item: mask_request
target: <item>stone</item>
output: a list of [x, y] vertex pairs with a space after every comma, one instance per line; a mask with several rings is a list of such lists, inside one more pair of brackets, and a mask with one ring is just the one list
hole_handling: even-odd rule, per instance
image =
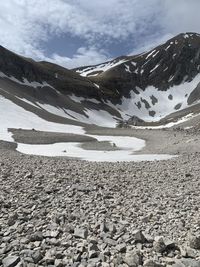
[[200, 261], [197, 261], [193, 259], [178, 259], [174, 262], [176, 263], [170, 266], [174, 267], [200, 267]]
[[154, 261], [153, 259], [151, 259], [144, 261], [144, 262], [143, 266], [146, 267], [163, 267], [163, 265]]
[[167, 250], [172, 249], [174, 249], [176, 245], [175, 244], [174, 242], [169, 239], [165, 238], [162, 236], [159, 236], [155, 237], [155, 240], [153, 244], [154, 251], [161, 253], [162, 253]]
[[29, 238], [31, 242], [40, 241], [41, 241], [43, 240], [43, 236], [42, 232], [39, 231], [34, 233], [29, 237], [31, 238]]
[[185, 246], [184, 247], [180, 247], [181, 256], [183, 257], [196, 258], [198, 254], [199, 251], [191, 248], [192, 247]]
[[145, 239], [146, 239], [146, 242], [151, 243], [155, 242], [154, 241], [154, 238], [150, 235], [146, 233], [143, 234]]
[[15, 213], [9, 217], [8, 221], [8, 225], [10, 226], [14, 225], [17, 219], [18, 219], [18, 215], [19, 214]]
[[16, 256], [8, 256], [2, 260], [2, 263], [3, 267], [15, 267], [20, 261], [20, 257]]
[[132, 235], [135, 241], [141, 243], [145, 243], [146, 241], [146, 239], [144, 235], [141, 230], [137, 230], [133, 231]]
[[118, 252], [125, 253], [126, 251], [126, 243], [124, 243], [116, 245], [116, 249]]
[[128, 266], [133, 267], [137, 267], [142, 264], [142, 257], [140, 252], [138, 251], [130, 251], [126, 253], [125, 256], [124, 261]]
[[34, 261], [34, 263], [38, 263], [43, 257], [40, 251], [38, 250], [36, 251], [33, 253], [32, 252], [32, 257]]
[[200, 236], [190, 236], [189, 239], [189, 246], [192, 248], [196, 249], [200, 249]]
[[99, 254], [100, 253], [94, 250], [90, 250], [88, 254], [89, 259], [93, 258], [97, 258]]
[[162, 253], [166, 250], [166, 246], [165, 244], [162, 236], [159, 236], [155, 237], [155, 242], [154, 240], [153, 247], [154, 251], [161, 253]]
[[88, 236], [88, 230], [87, 229], [77, 228], [76, 228], [74, 232], [74, 236], [78, 238], [86, 239]]
[[63, 267], [64, 266], [63, 263], [62, 259], [55, 259], [55, 263], [54, 261], [55, 267]]

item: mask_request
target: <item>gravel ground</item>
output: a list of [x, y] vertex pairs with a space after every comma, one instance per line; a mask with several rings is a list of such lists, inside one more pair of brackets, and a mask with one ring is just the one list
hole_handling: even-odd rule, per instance
[[150, 130], [142, 129], [123, 129], [101, 128], [96, 128], [87, 128], [87, 133], [96, 135], [131, 136], [136, 137], [142, 139], [146, 141], [146, 146], [142, 150], [138, 151], [134, 154], [175, 154], [181, 154], [191, 152], [200, 152], [200, 140], [199, 127], [198, 130], [189, 129], [191, 130], [175, 129]]
[[[133, 136], [142, 139], [146, 141], [146, 146], [141, 150], [135, 153], [140, 154], [171, 154], [173, 155], [191, 152], [200, 152], [200, 143], [199, 126], [197, 129], [181, 130], [172, 129], [158, 130], [125, 129], [99, 128], [92, 126], [86, 128], [87, 134], [94, 135], [129, 136]], [[60, 133], [46, 132], [31, 130], [13, 129], [9, 129], [13, 133], [13, 137], [16, 142], [31, 144], [50, 144], [58, 142], [80, 142], [83, 149], [90, 150], [101, 150], [105, 151], [118, 150], [118, 148], [113, 146], [108, 142], [99, 142], [94, 138], [88, 136], [73, 134]]]
[[0, 263], [3, 267], [23, 266], [34, 267], [39, 266], [110, 267], [144, 266], [148, 267], [171, 266], [176, 267], [193, 266], [200, 266], [200, 221], [199, 208], [200, 200], [199, 187], [200, 153], [189, 150], [178, 157], [171, 160], [163, 161], [133, 163], [96, 163], [60, 158], [52, 158], [23, 155], [14, 151], [14, 144], [1, 143], [0, 156]]
[[96, 141], [96, 139], [91, 137], [82, 135], [66, 133], [47, 132], [34, 130], [13, 129], [12, 129], [8, 129], [13, 135], [12, 137], [14, 138], [15, 142], [21, 143], [32, 144], [51, 144], [61, 142], [89, 142]]

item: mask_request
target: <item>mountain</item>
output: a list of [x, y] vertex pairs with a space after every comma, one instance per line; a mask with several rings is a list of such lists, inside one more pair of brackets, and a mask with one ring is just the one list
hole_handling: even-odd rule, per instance
[[[108, 62], [97, 65], [77, 68], [73, 70], [69, 70], [63, 67], [47, 62], [37, 62], [31, 59], [20, 56], [0, 46], [0, 98], [1, 96], [0, 109], [8, 106], [14, 110], [18, 107], [47, 121], [80, 125], [89, 124], [94, 124], [102, 126], [114, 127], [118, 121], [125, 121], [130, 124], [145, 125], [159, 125], [185, 118], [188, 119], [200, 111], [199, 103], [200, 95], [200, 35], [195, 33], [180, 34], [161, 45], [145, 53], [133, 56], [123, 56]], [[12, 116], [8, 120], [12, 128]], [[0, 116], [7, 116], [3, 110]]]
[[200, 79], [199, 75], [200, 69], [200, 35], [195, 33], [180, 34], [171, 39], [164, 44], [157, 47], [148, 52], [139, 55], [126, 57], [121, 57], [109, 62], [98, 65], [75, 69], [76, 72], [96, 83], [103, 88], [108, 88], [118, 95], [117, 106], [122, 112], [122, 116], [125, 117], [125, 112], [129, 115], [136, 116], [146, 121], [157, 121], [174, 112], [184, 109], [189, 106], [196, 103], [200, 96], [199, 89], [199, 85]]

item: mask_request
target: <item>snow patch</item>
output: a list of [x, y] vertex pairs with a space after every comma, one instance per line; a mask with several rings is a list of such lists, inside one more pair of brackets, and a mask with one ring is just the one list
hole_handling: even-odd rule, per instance
[[170, 122], [164, 125], [154, 126], [132, 126], [132, 128], [139, 129], [160, 129], [169, 128], [174, 126], [179, 125], [198, 116], [199, 116], [199, 114], [195, 114], [195, 116], [193, 113], [189, 113], [191, 114], [188, 114], [180, 119], [174, 122]]
[[[170, 87], [170, 89], [166, 91], [160, 91], [156, 88], [152, 86], [148, 86], [144, 91], [137, 87], [136, 90], [140, 93], [137, 94], [132, 90], [129, 98], [125, 97], [122, 97], [122, 103], [117, 105], [116, 106], [120, 113], [123, 119], [125, 120], [129, 119], [133, 115], [138, 117], [148, 122], [154, 121], [158, 121], [173, 112], [174, 112], [174, 108], [178, 103], [182, 103], [181, 109], [187, 108], [189, 106], [187, 102], [187, 97], [185, 97], [186, 94], [190, 95], [192, 91], [196, 88], [200, 80], [200, 73], [190, 82], [185, 82], [181, 84], [176, 86]], [[144, 105], [139, 109], [134, 108], [136, 103], [140, 101], [141, 97], [149, 103], [151, 103], [151, 96], [153, 95], [157, 98], [158, 102], [153, 106], [153, 110], [156, 112], [156, 116], [153, 117], [149, 116], [149, 111]], [[170, 99], [168, 98], [170, 93], [171, 96]]]
[[147, 59], [157, 51], [155, 50], [153, 50], [153, 51], [149, 53], [146, 57], [146, 59]]
[[48, 86], [49, 87], [53, 87], [46, 82], [45, 81], [41, 83], [34, 81], [35, 82], [30, 82], [25, 78], [21, 78], [24, 80], [22, 81], [21, 81], [12, 76], [9, 76], [5, 74], [2, 72], [0, 72], [0, 77], [2, 78], [6, 78], [21, 85], [33, 87], [35, 88]]
[[125, 64], [125, 71], [131, 73], [130, 68], [131, 67]]
[[159, 64], [158, 64], [149, 72], [151, 73], [155, 70], [161, 65]]
[[0, 140], [9, 141], [13, 142], [12, 134], [8, 132], [7, 128], [13, 128], [20, 129], [18, 128], [29, 129], [33, 129], [41, 131], [58, 132], [71, 133], [84, 134], [84, 130], [82, 129], [83, 128], [78, 126], [61, 124], [57, 123], [49, 122], [39, 117], [33, 113], [26, 110], [19, 106], [18, 106], [11, 101], [1, 96], [0, 97], [0, 120], [1, 124], [0, 131]]
[[96, 138], [100, 141], [109, 141], [122, 150], [110, 151], [105, 151], [85, 150], [80, 147], [80, 143], [57, 143], [50, 145], [36, 145], [18, 144], [17, 150], [22, 153], [29, 154], [48, 156], [65, 156], [78, 158], [84, 160], [96, 162], [110, 162], [133, 161], [145, 161], [164, 160], [173, 158], [175, 156], [160, 154], [162, 155], [153, 154], [137, 155], [131, 154], [135, 151], [142, 149], [145, 144], [145, 141], [132, 137], [110, 136], [96, 136], [90, 135]]
[[[84, 77], [91, 76], [92, 76], [93, 71], [94, 72], [104, 72], [114, 67], [126, 62], [127, 61], [128, 61], [127, 59], [122, 59], [124, 60], [115, 61], [117, 60], [113, 61], [110, 62], [106, 63], [105, 63], [95, 66], [89, 67], [85, 69], [81, 70], [77, 70], [77, 71], [80, 75]], [[97, 74], [98, 76], [98, 73]]]

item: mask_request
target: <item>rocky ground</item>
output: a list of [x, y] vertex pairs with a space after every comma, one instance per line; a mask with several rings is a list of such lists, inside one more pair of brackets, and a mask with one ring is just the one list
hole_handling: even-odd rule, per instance
[[65, 266], [82, 267], [120, 267], [137, 266], [156, 267], [163, 266], [182, 267], [187, 266], [195, 267], [200, 266], [200, 217], [199, 213], [200, 201], [199, 187], [200, 153], [186, 153], [169, 161], [130, 163], [95, 163], [59, 158], [51, 158], [22, 155], [12, 150], [14, 146], [1, 143], [0, 160], [0, 265], [7, 267]]

